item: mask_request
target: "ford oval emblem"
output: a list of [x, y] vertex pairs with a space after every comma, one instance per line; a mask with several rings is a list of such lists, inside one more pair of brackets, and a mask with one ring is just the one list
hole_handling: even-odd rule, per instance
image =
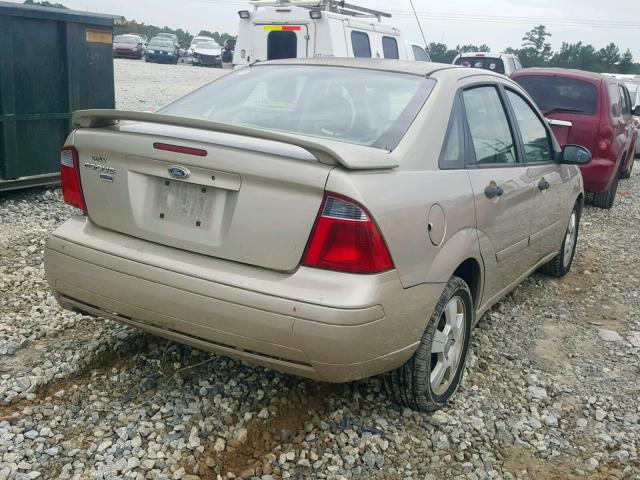
[[168, 170], [169, 175], [173, 178], [176, 179], [180, 180], [184, 180], [188, 179], [191, 175], [191, 173], [187, 168], [179, 166], [171, 166]]

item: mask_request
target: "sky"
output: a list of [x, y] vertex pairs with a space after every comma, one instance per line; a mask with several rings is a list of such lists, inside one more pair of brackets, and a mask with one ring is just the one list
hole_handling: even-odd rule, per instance
[[[640, 62], [640, 0], [617, 0], [612, 3], [600, 0], [413, 0], [421, 22], [427, 42], [442, 42], [452, 47], [459, 44], [488, 44], [492, 51], [501, 51], [510, 46], [521, 47], [523, 33], [537, 25], [544, 24], [552, 34], [550, 41], [555, 51], [564, 42], [586, 42], [600, 48], [611, 42], [616, 43], [622, 51], [630, 49], [636, 60]], [[131, 20], [175, 28], [182, 28], [194, 33], [204, 30], [237, 33], [238, 10], [249, 8], [249, 0], [53, 0], [74, 9], [121, 15]], [[421, 35], [411, 9], [410, 0], [350, 0], [350, 3], [391, 12], [394, 17], [383, 22], [400, 28], [410, 40], [421, 40]]]

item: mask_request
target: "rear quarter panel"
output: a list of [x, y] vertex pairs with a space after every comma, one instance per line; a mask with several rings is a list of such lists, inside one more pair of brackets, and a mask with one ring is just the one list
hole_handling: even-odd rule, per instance
[[[456, 86], [439, 80], [422, 110], [392, 155], [399, 159], [399, 167], [392, 170], [358, 172], [335, 168], [329, 176], [326, 189], [353, 198], [363, 204], [370, 212], [379, 226], [388, 246], [403, 285], [409, 287], [423, 283], [442, 283], [447, 281], [458, 266], [467, 258], [474, 258], [482, 265], [478, 243], [473, 195], [467, 171], [463, 169], [439, 171], [437, 165], [452, 109]], [[444, 230], [444, 239], [435, 246], [429, 235], [429, 214], [433, 206], [440, 206], [444, 212], [445, 224], [433, 226]]]

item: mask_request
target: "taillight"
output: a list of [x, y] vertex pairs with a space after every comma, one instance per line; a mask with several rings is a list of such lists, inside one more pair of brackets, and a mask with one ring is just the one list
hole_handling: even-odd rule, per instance
[[64, 147], [61, 153], [60, 169], [61, 175], [61, 181], [63, 196], [65, 203], [82, 210], [86, 213], [86, 207], [80, 181], [79, 164], [79, 158], [77, 150], [70, 145], [69, 147]]
[[326, 193], [307, 247], [303, 263], [308, 266], [355, 273], [377, 273], [392, 269], [394, 265], [385, 242], [375, 222], [364, 208], [353, 200], [331, 193]]
[[609, 149], [611, 145], [611, 141], [607, 139], [600, 139], [597, 143], [598, 149], [602, 151], [605, 151]]

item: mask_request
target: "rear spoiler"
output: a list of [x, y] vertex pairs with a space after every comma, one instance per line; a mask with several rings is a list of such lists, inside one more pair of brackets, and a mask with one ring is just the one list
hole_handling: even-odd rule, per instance
[[235, 125], [154, 113], [96, 109], [76, 111], [73, 115], [72, 120], [74, 128], [98, 128], [116, 125], [120, 121], [132, 121], [198, 129], [284, 143], [296, 146], [308, 151], [321, 163], [332, 165], [341, 165], [349, 169], [387, 169], [396, 167], [400, 164], [395, 157], [384, 150], [331, 141], [321, 143], [303, 136], [282, 133]]

